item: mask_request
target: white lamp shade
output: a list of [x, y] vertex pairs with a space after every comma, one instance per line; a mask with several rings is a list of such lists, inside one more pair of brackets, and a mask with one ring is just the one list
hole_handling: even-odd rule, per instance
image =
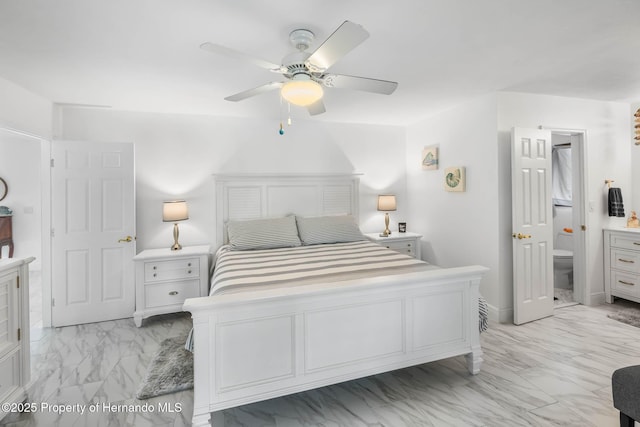
[[311, 80], [293, 80], [284, 84], [281, 90], [281, 94], [283, 98], [292, 104], [300, 106], [307, 106], [314, 103], [323, 97], [323, 89], [319, 84]]
[[396, 199], [395, 195], [378, 195], [378, 202], [377, 211], [394, 211], [397, 209], [396, 204]]
[[177, 201], [170, 201], [164, 202], [163, 207], [163, 222], [172, 222], [185, 220], [189, 219], [187, 202], [182, 200]]

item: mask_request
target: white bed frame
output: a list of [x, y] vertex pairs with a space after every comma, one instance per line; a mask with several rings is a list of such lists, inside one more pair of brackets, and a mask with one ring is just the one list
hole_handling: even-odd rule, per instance
[[[465, 354], [468, 370], [473, 374], [479, 373], [482, 357], [479, 336], [478, 313], [479, 282], [486, 268], [477, 265], [407, 274], [293, 288], [187, 299], [183, 309], [192, 313], [194, 332], [194, 401], [193, 426], [224, 426], [222, 410], [388, 371]], [[217, 222], [218, 246], [225, 240], [224, 224], [227, 220], [280, 216], [293, 213], [305, 216], [348, 213], [358, 218], [358, 177], [353, 175], [223, 175], [216, 177]]]

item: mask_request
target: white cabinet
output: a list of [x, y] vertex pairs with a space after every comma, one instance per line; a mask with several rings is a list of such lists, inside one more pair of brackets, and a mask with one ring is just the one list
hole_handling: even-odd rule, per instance
[[[29, 285], [28, 264], [35, 258], [25, 259], [0, 259], [0, 403], [18, 403], [26, 400], [28, 390], [30, 386], [30, 355], [29, 332]], [[0, 419], [4, 418], [9, 412], [2, 410], [0, 414]]]
[[209, 271], [210, 245], [184, 247], [180, 250], [173, 251], [168, 248], [144, 250], [134, 257], [136, 265], [136, 309], [134, 313], [135, 324], [140, 328], [143, 319], [151, 316], [182, 311], [182, 306], [185, 299], [208, 295], [209, 281]]
[[607, 303], [613, 303], [613, 297], [618, 297], [637, 302], [640, 302], [640, 229], [606, 229], [604, 232], [604, 263], [605, 297]]
[[410, 232], [401, 233], [397, 232], [393, 232], [390, 236], [384, 237], [380, 236], [379, 233], [370, 233], [364, 235], [370, 240], [380, 244], [388, 248], [404, 254], [409, 255], [418, 259], [421, 259], [421, 249], [420, 240], [422, 235]]

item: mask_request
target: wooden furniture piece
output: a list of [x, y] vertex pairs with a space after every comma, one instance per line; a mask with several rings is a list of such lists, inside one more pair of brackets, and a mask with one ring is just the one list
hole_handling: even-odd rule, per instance
[[640, 303], [640, 229], [624, 228], [612, 228], [604, 230], [604, 268], [605, 290], [605, 299], [607, 303], [612, 303], [615, 296]]
[[8, 246], [9, 250], [8, 257], [11, 258], [13, 257], [14, 247], [12, 236], [12, 216], [0, 216], [0, 258], [2, 258], [2, 246]]
[[182, 311], [182, 306], [186, 298], [207, 296], [209, 287], [209, 259], [211, 254], [210, 245], [184, 247], [180, 250], [173, 250], [169, 248], [144, 250], [133, 258], [136, 265], [136, 309], [133, 316], [137, 327], [141, 327], [143, 319], [155, 315], [178, 312]]
[[370, 240], [400, 253], [406, 254], [418, 259], [421, 259], [421, 249], [420, 240], [423, 236], [417, 233], [407, 232], [402, 233], [394, 232], [386, 237], [380, 236], [380, 233], [366, 233], [365, 236]]
[[[478, 265], [383, 277], [324, 283], [295, 288], [263, 290], [216, 295], [185, 300], [184, 310], [191, 312], [193, 321], [194, 361], [194, 408], [192, 421], [194, 426], [208, 426], [211, 416], [213, 426], [223, 426], [221, 410], [405, 367], [459, 355], [466, 355], [468, 370], [474, 374], [479, 371], [482, 360], [478, 324], [480, 279], [487, 269]], [[217, 234], [220, 242], [224, 241], [226, 220], [275, 217], [293, 213], [305, 216], [352, 213], [358, 219], [358, 177], [344, 175], [228, 176], [216, 176]]]
[[0, 413], [0, 420], [9, 413], [18, 411], [9, 406], [9, 411], [5, 410], [4, 404], [14, 405], [24, 401], [31, 385], [30, 366], [29, 279], [28, 265], [35, 259], [31, 257], [26, 259], [8, 259], [0, 260], [0, 401], [3, 405], [3, 409]]

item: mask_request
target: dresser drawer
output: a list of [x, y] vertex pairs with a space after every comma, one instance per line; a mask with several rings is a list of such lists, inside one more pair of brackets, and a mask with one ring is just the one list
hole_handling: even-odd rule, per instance
[[627, 295], [632, 297], [636, 297], [640, 296], [640, 276], [612, 270], [611, 273], [611, 288], [614, 293], [618, 296], [623, 295]]
[[610, 262], [611, 268], [625, 271], [629, 272], [640, 273], [640, 252], [632, 252], [630, 251], [612, 248], [610, 252]]
[[640, 251], [640, 234], [636, 239], [636, 237], [627, 233], [623, 235], [619, 234], [612, 233], [610, 236], [610, 246], [620, 248], [627, 249], [636, 250]]
[[145, 274], [145, 282], [156, 282], [170, 280], [194, 278], [199, 277], [199, 258], [184, 258], [186, 259], [172, 260], [166, 260], [154, 262], [145, 262], [144, 266]]
[[199, 297], [199, 280], [189, 280], [187, 281], [177, 281], [169, 283], [155, 284], [150, 284], [145, 286], [145, 296], [146, 308], [160, 307], [178, 304], [182, 304], [186, 298], [190, 298]]

